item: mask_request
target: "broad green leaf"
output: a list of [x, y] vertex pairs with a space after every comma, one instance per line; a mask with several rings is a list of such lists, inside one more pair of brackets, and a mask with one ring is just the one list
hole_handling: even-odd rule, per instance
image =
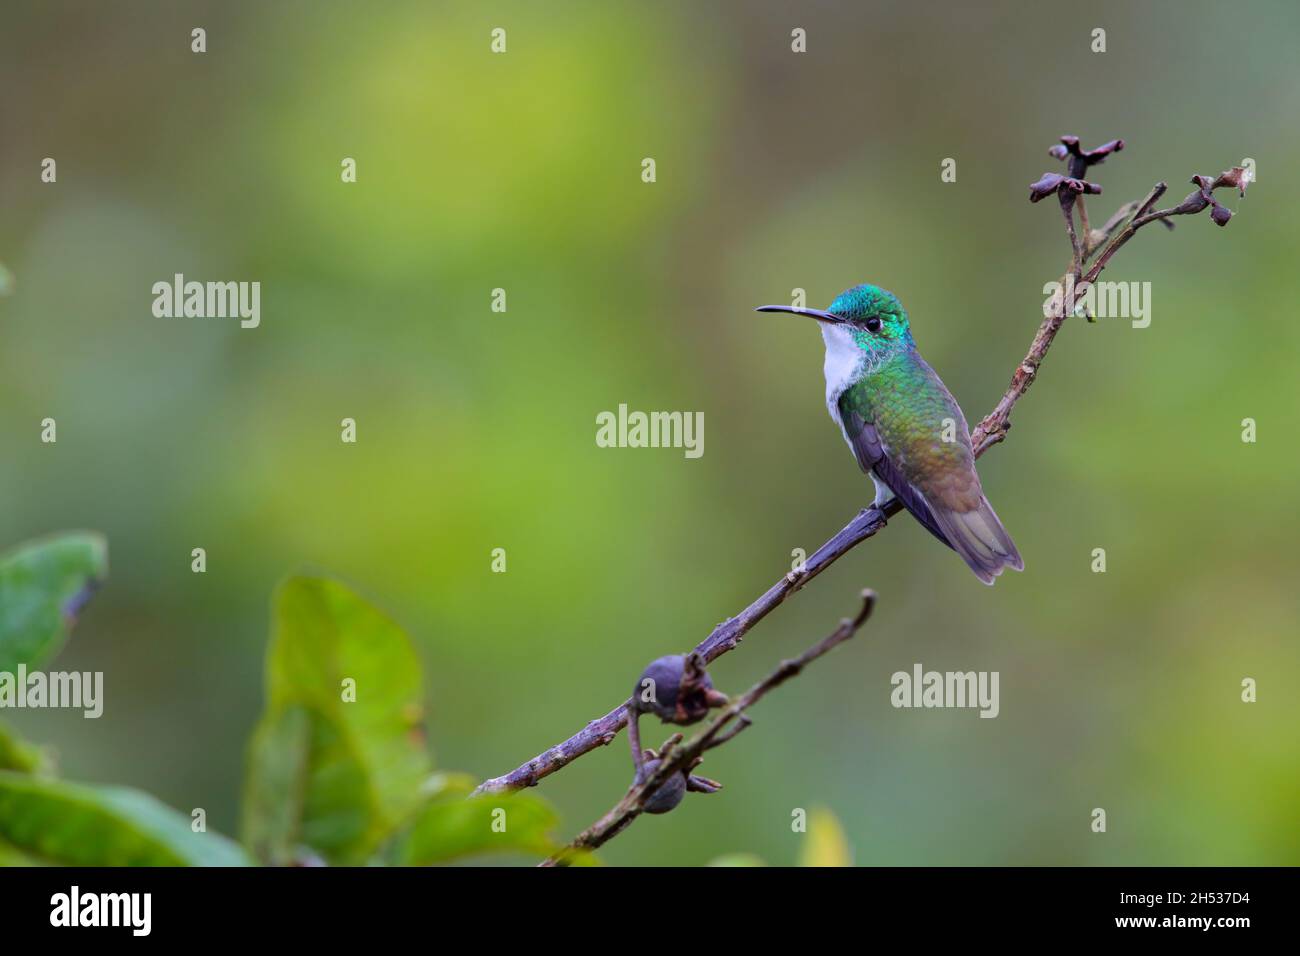
[[239, 845], [217, 834], [193, 832], [188, 818], [144, 793], [133, 789], [76, 784], [10, 771], [0, 771], [0, 862], [26, 861], [78, 866], [245, 866], [248, 861]]
[[826, 808], [814, 807], [810, 814], [808, 829], [800, 856], [799, 865], [803, 867], [852, 867], [852, 853], [841, 825], [835, 814]]
[[107, 575], [107, 542], [100, 534], [86, 532], [69, 532], [26, 543], [0, 556], [0, 671], [14, 672], [19, 664], [37, 667], [54, 656], [65, 642], [78, 613]]
[[[278, 589], [273, 616], [273, 634], [267, 657], [267, 708], [252, 740], [245, 796], [244, 839], [262, 861], [280, 864], [298, 859], [305, 848], [334, 864], [355, 864], [364, 862], [419, 805], [421, 785], [432, 769], [423, 734], [423, 686], [420, 662], [404, 631], [383, 613], [336, 580], [318, 577], [293, 577]], [[356, 700], [345, 700], [345, 681], [351, 681]]]
[[539, 797], [528, 793], [490, 794], [471, 798], [466, 795], [474, 788], [474, 781], [464, 774], [438, 774], [425, 787], [425, 799], [410, 825], [396, 843], [391, 859], [395, 865], [422, 866], [487, 852], [511, 851], [545, 856], [560, 848], [550, 833], [558, 825], [558, 817], [549, 804]]
[[24, 773], [49, 774], [52, 770], [52, 764], [46, 751], [39, 747], [25, 741], [4, 724], [0, 722], [0, 770], [11, 770]]
[[757, 855], [749, 853], [730, 853], [714, 858], [708, 865], [712, 867], [763, 867], [767, 864]]

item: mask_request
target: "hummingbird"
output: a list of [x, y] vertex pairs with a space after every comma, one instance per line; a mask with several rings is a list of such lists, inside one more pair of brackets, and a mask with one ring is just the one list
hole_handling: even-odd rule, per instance
[[759, 306], [758, 312], [783, 312], [813, 318], [819, 323], [825, 346], [826, 405], [863, 471], [871, 476], [875, 487], [874, 505], [879, 509], [895, 497], [928, 531], [958, 554], [982, 582], [992, 585], [1005, 566], [1023, 571], [1023, 563], [1017, 549], [984, 494], [975, 466], [968, 424], [956, 400], [916, 348], [906, 312], [897, 296], [876, 286], [862, 283], [843, 292], [824, 310], [778, 305]]

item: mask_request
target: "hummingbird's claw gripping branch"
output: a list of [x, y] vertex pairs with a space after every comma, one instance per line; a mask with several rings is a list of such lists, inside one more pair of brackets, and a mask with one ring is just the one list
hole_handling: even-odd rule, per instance
[[[1224, 226], [1232, 213], [1217, 202], [1213, 193], [1220, 188], [1236, 188], [1242, 196], [1251, 179], [1249, 169], [1234, 166], [1215, 177], [1197, 176], [1191, 180], [1197, 188], [1174, 208], [1154, 210], [1167, 187], [1159, 182], [1142, 201], [1125, 204], [1098, 230], [1088, 228], [1083, 198], [1100, 193], [1100, 187], [1083, 179], [1088, 169], [1125, 147], [1119, 139], [1086, 152], [1080, 148], [1077, 137], [1070, 136], [1049, 151], [1054, 157], [1068, 161], [1067, 176], [1049, 172], [1030, 188], [1033, 201], [1068, 190], [1080, 210], [1082, 257], [1078, 271], [1088, 268], [1070, 294], [1044, 316], [1025, 357], [1017, 363], [1010, 384], [991, 412], [972, 430], [972, 446], [977, 457], [1005, 439], [1011, 426], [1010, 412], [1032, 383], [1057, 333], [1090, 283], [1094, 282], [1118, 250], [1142, 227], [1157, 221], [1172, 229], [1171, 218], [1210, 209], [1214, 223]], [[738, 646], [744, 636], [773, 610], [855, 546], [878, 533], [901, 507], [897, 500], [862, 510], [808, 559], [802, 573], [782, 577], [738, 615], [722, 622], [696, 647], [694, 652], [705, 665]], [[474, 793], [508, 792], [532, 785], [600, 746], [608, 744], [626, 724], [634, 701], [629, 699], [567, 739], [502, 776], [485, 780]], [[606, 830], [601, 842], [613, 835]]]
[[875, 593], [868, 589], [861, 593], [862, 604], [855, 617], [844, 619], [835, 630], [794, 659], [783, 660], [771, 673], [725, 707], [706, 728], [684, 744], [680, 733], [673, 734], [653, 757], [642, 764], [629, 790], [613, 808], [580, 834], [566, 847], [543, 862], [540, 866], [565, 866], [578, 854], [596, 849], [623, 830], [642, 813], [667, 812], [679, 804], [685, 791], [713, 793], [722, 785], [689, 772], [701, 763], [703, 753], [732, 739], [750, 723], [745, 711], [770, 691], [801, 672], [806, 666], [854, 636], [870, 616], [876, 600]]

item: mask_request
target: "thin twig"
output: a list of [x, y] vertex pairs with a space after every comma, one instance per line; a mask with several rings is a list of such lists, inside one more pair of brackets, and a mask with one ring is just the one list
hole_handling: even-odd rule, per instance
[[613, 808], [575, 838], [570, 845], [543, 862], [541, 866], [562, 866], [571, 861], [576, 853], [594, 850], [625, 829], [644, 811], [647, 800], [676, 774], [686, 773], [696, 765], [704, 752], [730, 741], [750, 723], [745, 711], [772, 690], [801, 672], [806, 666], [854, 636], [871, 614], [875, 601], [875, 593], [866, 589], [862, 593], [862, 605], [855, 618], [845, 618], [833, 632], [795, 658], [782, 661], [772, 672], [722, 709], [703, 731], [684, 744], [680, 744], [681, 734], [673, 734], [658, 753], [659, 766], [643, 782], [634, 784]]
[[[1062, 201], [1060, 205], [1065, 220], [1067, 233], [1072, 248], [1072, 259], [1069, 272], [1070, 276], [1077, 280], [1084, 258], [1084, 249], [1077, 235], [1073, 217], [1073, 196], [1070, 201]], [[1084, 229], [1085, 237], [1088, 232]]]
[[643, 755], [641, 747], [641, 740], [638, 722], [629, 715], [629, 719], [627, 721], [629, 742], [631, 750], [634, 767], [640, 768], [643, 760]]
[[1140, 201], [1132, 201], [1121, 206], [1100, 228], [1087, 233], [1085, 237], [1084, 258], [1085, 265], [1102, 246], [1136, 211], [1140, 205]]

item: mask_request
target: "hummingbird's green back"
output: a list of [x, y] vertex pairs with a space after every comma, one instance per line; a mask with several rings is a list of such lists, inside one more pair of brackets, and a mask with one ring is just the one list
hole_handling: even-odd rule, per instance
[[893, 466], [931, 501], [957, 511], [968, 511], [978, 506], [983, 495], [975, 467], [967, 424], [960, 407], [934, 371], [910, 343], [885, 356], [878, 366], [840, 396], [841, 414], [855, 414], [872, 425]]

